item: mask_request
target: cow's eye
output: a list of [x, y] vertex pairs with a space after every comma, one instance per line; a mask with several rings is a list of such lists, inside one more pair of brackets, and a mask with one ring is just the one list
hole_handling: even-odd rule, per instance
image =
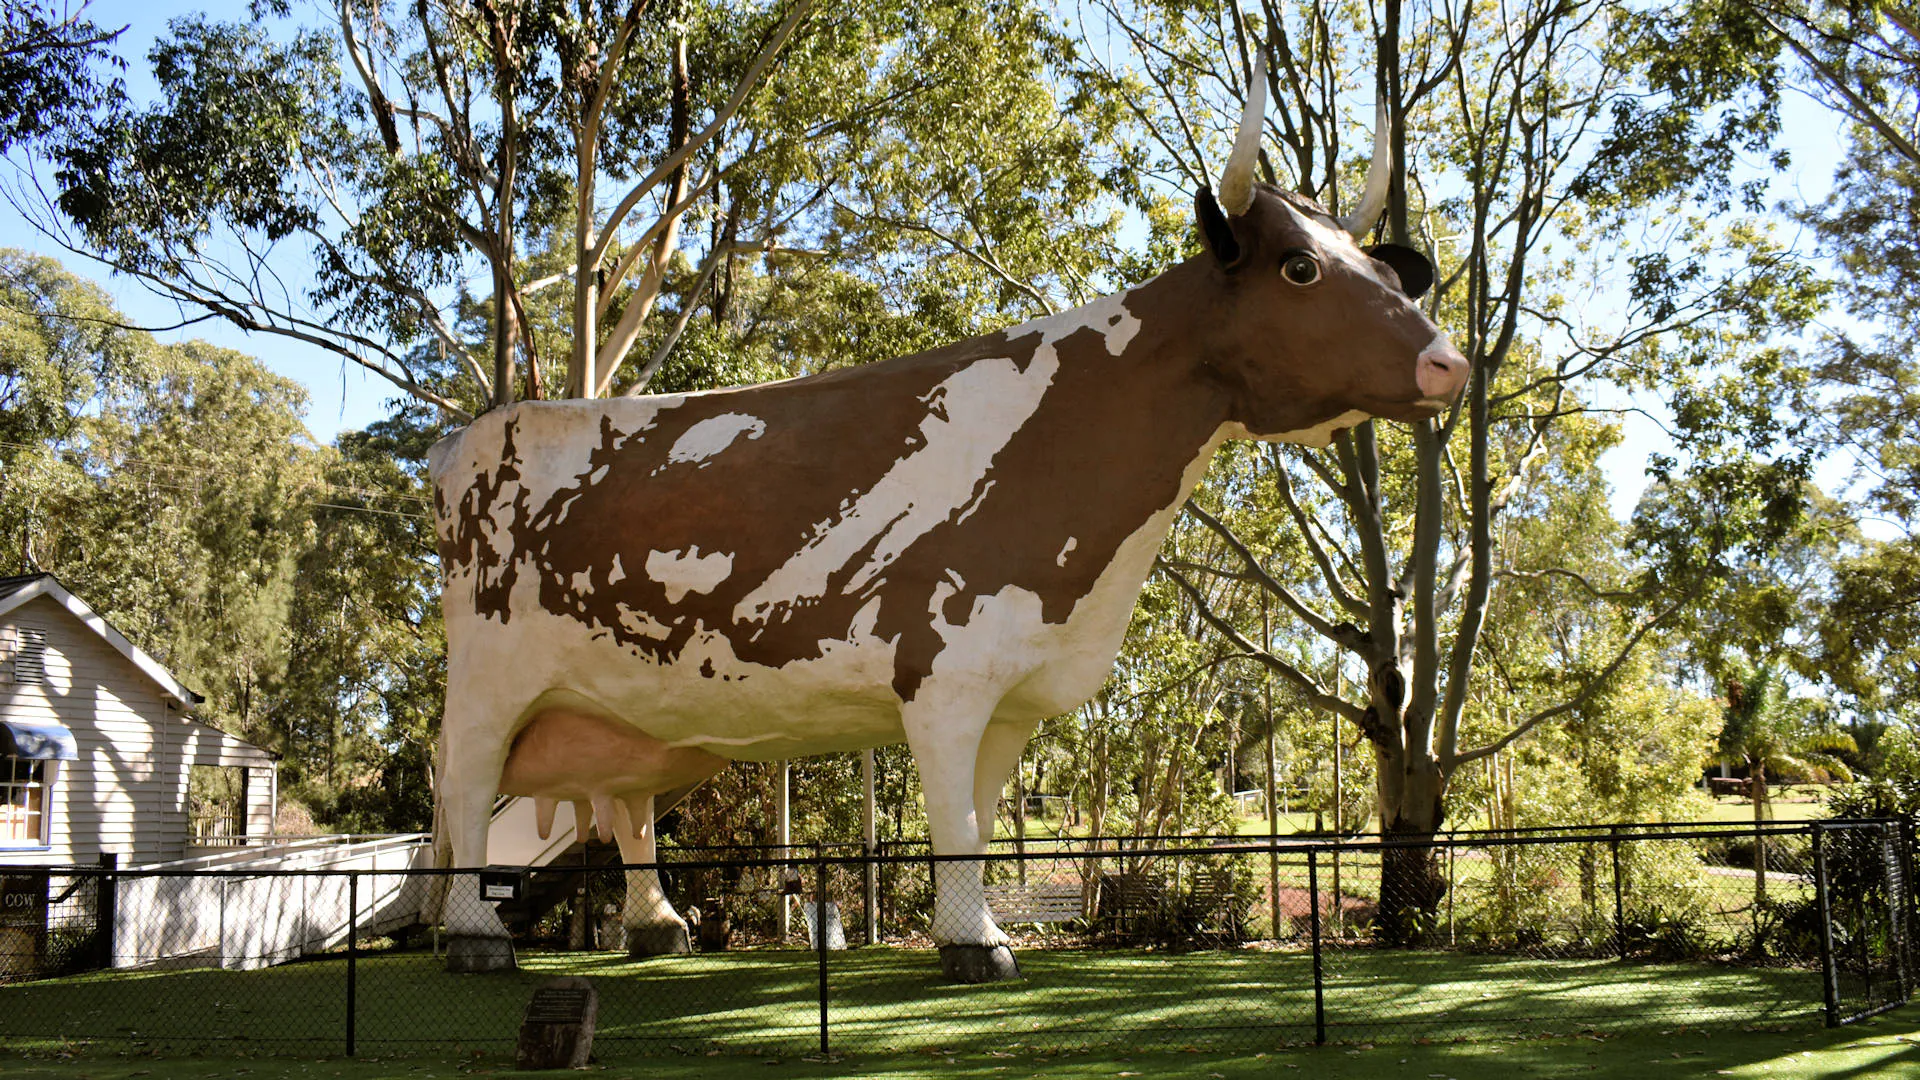
[[1318, 281], [1321, 275], [1320, 263], [1309, 254], [1297, 253], [1284, 258], [1281, 268], [1284, 277], [1293, 284], [1301, 286], [1311, 285]]

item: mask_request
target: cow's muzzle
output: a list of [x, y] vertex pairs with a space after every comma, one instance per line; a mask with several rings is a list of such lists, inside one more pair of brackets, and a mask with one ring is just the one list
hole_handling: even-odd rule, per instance
[[1417, 357], [1416, 382], [1425, 402], [1445, 407], [1457, 399], [1466, 384], [1470, 368], [1467, 360], [1444, 335], [1439, 335]]

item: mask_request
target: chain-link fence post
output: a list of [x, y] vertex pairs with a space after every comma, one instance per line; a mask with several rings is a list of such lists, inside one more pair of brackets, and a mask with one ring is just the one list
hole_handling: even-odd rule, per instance
[[1916, 926], [1920, 926], [1920, 900], [1916, 900], [1916, 840], [1913, 817], [1903, 815], [1899, 820], [1900, 865], [1904, 887], [1904, 931], [1899, 945], [1904, 962], [1908, 981], [1903, 984], [1903, 995], [1911, 994], [1913, 973], [1917, 957], [1913, 937]]
[[818, 964], [819, 1034], [820, 1052], [824, 1057], [829, 1054], [828, 1001], [827, 864], [823, 845], [815, 843], [816, 892], [813, 928]]
[[1895, 1000], [1903, 1003], [1909, 998], [1909, 980], [1906, 911], [1906, 894], [1911, 885], [1906, 876], [1904, 858], [1898, 847], [1903, 839], [1897, 823], [1889, 822], [1881, 826], [1880, 831], [1883, 871], [1888, 883], [1889, 951], [1895, 982]]
[[1318, 870], [1317, 848], [1311, 846], [1308, 850], [1308, 906], [1311, 941], [1315, 1021], [1315, 1041], [1318, 1046], [1326, 1043], [1322, 943], [1322, 923], [1319, 909]]
[[1614, 908], [1614, 936], [1617, 956], [1622, 962], [1628, 958], [1628, 952], [1624, 913], [1624, 882], [1622, 868], [1620, 829], [1617, 825], [1610, 827], [1610, 843]]
[[117, 954], [117, 879], [115, 874], [120, 856], [113, 852], [102, 852], [98, 857], [100, 873], [97, 879], [95, 899], [98, 949], [99, 953], [97, 965], [102, 970], [114, 968]]
[[348, 911], [345, 1019], [345, 1053], [349, 1058], [356, 1055], [357, 985], [358, 934], [357, 929], [359, 875], [357, 871], [347, 871], [348, 895]]
[[1825, 1023], [1828, 1028], [1839, 1027], [1839, 1013], [1837, 971], [1833, 952], [1832, 917], [1824, 840], [1825, 831], [1818, 822], [1810, 825], [1814, 860], [1815, 894], [1820, 927], [1819, 945], [1824, 1001]]

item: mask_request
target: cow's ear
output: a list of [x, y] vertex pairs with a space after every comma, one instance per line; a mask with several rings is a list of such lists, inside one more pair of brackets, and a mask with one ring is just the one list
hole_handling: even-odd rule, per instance
[[1223, 269], [1231, 269], [1240, 262], [1242, 253], [1240, 244], [1231, 226], [1209, 187], [1203, 185], [1196, 194], [1195, 201], [1196, 215], [1206, 247]]
[[1434, 270], [1432, 264], [1423, 254], [1410, 248], [1393, 244], [1380, 244], [1365, 249], [1366, 254], [1388, 264], [1396, 272], [1403, 290], [1410, 298], [1420, 298], [1431, 286], [1434, 279]]

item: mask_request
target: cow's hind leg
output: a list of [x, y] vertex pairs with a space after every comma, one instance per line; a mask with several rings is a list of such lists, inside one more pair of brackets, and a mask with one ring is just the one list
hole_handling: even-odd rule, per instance
[[[675, 910], [665, 894], [656, 870], [629, 870], [626, 874], [626, 898], [623, 914], [627, 951], [632, 956], [687, 954], [691, 951], [689, 930], [685, 921]], [[657, 858], [654, 824], [654, 796], [650, 793], [644, 797], [625, 797], [616, 804], [615, 817], [618, 824], [618, 843], [623, 862], [630, 865], [653, 864]]]
[[[967, 706], [921, 697], [903, 707], [903, 724], [921, 776], [934, 854], [940, 856], [984, 854], [983, 832], [976, 810], [975, 775], [988, 718], [976, 707], [977, 716], [967, 716]], [[1016, 978], [1020, 975], [1006, 936], [995, 923], [985, 901], [982, 861], [964, 859], [934, 863], [935, 909], [930, 932], [940, 949], [943, 975], [954, 981], [976, 983]]]
[[[492, 809], [508, 747], [509, 722], [492, 723], [496, 716], [489, 703], [481, 701], [449, 672], [442, 739], [441, 812], [451, 846], [453, 867], [465, 869], [485, 867]], [[492, 905], [481, 899], [477, 875], [463, 874], [452, 876], [444, 904], [444, 922], [448, 935], [447, 970], [457, 972], [512, 971], [516, 966], [510, 937]]]

